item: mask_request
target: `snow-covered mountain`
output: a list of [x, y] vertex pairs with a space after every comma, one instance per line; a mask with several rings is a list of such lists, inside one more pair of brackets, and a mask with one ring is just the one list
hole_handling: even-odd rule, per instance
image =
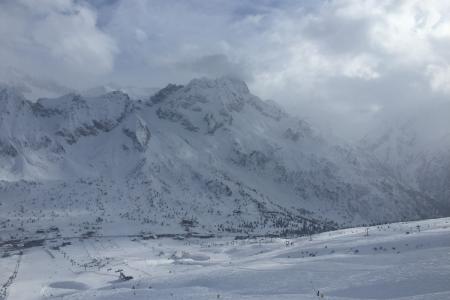
[[450, 112], [450, 103], [444, 102], [422, 107], [405, 117], [401, 117], [394, 123], [388, 123], [384, 129], [366, 136], [362, 141], [361, 146], [364, 151], [372, 153], [372, 158], [376, 160], [376, 164], [383, 166], [384, 172], [402, 182], [408, 182], [414, 189], [419, 190], [435, 200], [440, 211], [446, 215], [450, 214]]
[[365, 149], [351, 147], [335, 138], [325, 137], [311, 125], [286, 113], [274, 103], [263, 101], [250, 93], [244, 82], [229, 78], [214, 79], [194, 79], [187, 86], [169, 85], [147, 99], [135, 101], [123, 92], [115, 91], [96, 96], [70, 94], [54, 99], [39, 99], [36, 103], [25, 99], [16, 89], [2, 88], [0, 94], [0, 224], [5, 232], [18, 226], [31, 231], [55, 225], [61, 229], [73, 233], [99, 232], [132, 233], [140, 231], [164, 233], [171, 232], [202, 232], [248, 234], [303, 232], [347, 225], [441, 216], [439, 203], [419, 186], [386, 171], [385, 164], [379, 162]]

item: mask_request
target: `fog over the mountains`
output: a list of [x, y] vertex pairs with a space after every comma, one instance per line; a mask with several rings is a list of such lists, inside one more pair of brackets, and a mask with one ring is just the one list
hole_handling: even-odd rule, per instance
[[0, 0], [0, 300], [64, 299], [69, 300], [190, 299], [201, 300], [360, 299], [450, 299], [450, 31], [450, 0]]
[[[6, 0], [0, 2], [0, 79], [4, 82], [16, 84], [26, 82], [40, 91], [35, 95], [63, 94], [71, 90], [84, 90], [98, 85], [129, 86], [144, 89], [163, 87], [171, 82], [184, 84], [194, 77], [217, 77], [229, 75], [245, 80], [253, 93], [264, 99], [273, 99], [300, 116], [347, 138], [357, 138], [391, 124], [402, 123], [419, 114], [431, 120], [436, 112], [448, 111], [450, 99], [450, 2], [437, 0], [379, 1], [342, 0], [318, 1], [311, 0], [295, 1], [215, 1], [73, 0]], [[438, 122], [421, 122], [428, 136], [443, 127], [450, 127], [442, 117]]]

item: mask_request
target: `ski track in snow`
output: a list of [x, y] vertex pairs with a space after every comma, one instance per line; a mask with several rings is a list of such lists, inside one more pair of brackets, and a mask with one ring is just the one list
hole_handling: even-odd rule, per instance
[[1, 286], [0, 291], [0, 300], [4, 300], [8, 299], [8, 294], [9, 296], [8, 289], [14, 282], [15, 278], [16, 278], [20, 267], [22, 256], [22, 252], [19, 252], [18, 257], [16, 263], [14, 267], [14, 271], [12, 273], [8, 278], [6, 282]]
[[[236, 240], [229, 238], [193, 239], [177, 240], [166, 238], [145, 240], [125, 237], [99, 237], [82, 239], [74, 238], [70, 239], [71, 244], [59, 247], [65, 239], [47, 240], [44, 245], [20, 250], [12, 250], [3, 245], [0, 250], [3, 256], [0, 260], [0, 283], [7, 288], [2, 295], [4, 300], [7, 294], [9, 300], [34, 299], [65, 299], [69, 300], [94, 299], [281, 299], [318, 299], [317, 290], [324, 294], [324, 299], [450, 299], [450, 218], [391, 224], [370, 227], [369, 236], [365, 236], [365, 228], [353, 228], [313, 235], [311, 241], [307, 236], [293, 239], [263, 238]], [[134, 279], [127, 281], [119, 281], [118, 270]]]

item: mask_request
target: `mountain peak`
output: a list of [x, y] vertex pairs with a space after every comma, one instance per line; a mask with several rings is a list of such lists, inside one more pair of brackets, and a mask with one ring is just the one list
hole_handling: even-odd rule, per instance
[[243, 81], [236, 78], [230, 77], [222, 77], [214, 79], [207, 78], [203, 76], [202, 78], [194, 79], [190, 81], [186, 87], [189, 88], [197, 88], [195, 87], [206, 89], [223, 89], [232, 90], [236, 92], [246, 94], [250, 93], [247, 84]]

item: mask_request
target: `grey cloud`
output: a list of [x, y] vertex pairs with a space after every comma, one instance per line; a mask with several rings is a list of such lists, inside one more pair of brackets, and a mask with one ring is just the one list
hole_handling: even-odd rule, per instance
[[227, 56], [223, 54], [214, 54], [212, 55], [206, 55], [189, 62], [185, 62], [183, 61], [178, 63], [177, 66], [183, 69], [186, 69], [198, 74], [202, 75], [206, 75], [212, 77], [216, 77], [229, 76], [238, 78], [245, 81], [251, 81], [252, 79], [251, 74], [246, 66], [245, 62], [231, 62]]
[[116, 82], [126, 85], [149, 87], [163, 86], [170, 82], [184, 83], [194, 77], [232, 75], [246, 80], [254, 93], [264, 98], [274, 99], [301, 115], [313, 118], [334, 128], [342, 127], [344, 135], [354, 129], [371, 126], [371, 121], [401, 113], [434, 101], [446, 101], [450, 94], [450, 4], [440, 0], [382, 1], [357, 0], [249, 1], [205, 1], [195, 0], [179, 1], [147, 0], [43, 1], [34, 9], [35, 2], [28, 0], [0, 2], [0, 68], [11, 66], [24, 72], [59, 81], [64, 85], [85, 88], [95, 83]]
[[96, 25], [96, 12], [85, 5], [70, 0], [52, 1], [41, 1], [37, 2], [26, 0], [18, 0], [16, 1], [7, 1], [0, 3], [0, 37], [2, 41], [0, 63], [0, 68], [6, 69], [12, 67], [37, 76], [44, 76], [66, 81], [71, 84], [84, 84], [83, 80], [90, 80], [94, 77], [111, 72], [114, 66], [114, 58], [118, 50], [113, 38], [100, 30]]

